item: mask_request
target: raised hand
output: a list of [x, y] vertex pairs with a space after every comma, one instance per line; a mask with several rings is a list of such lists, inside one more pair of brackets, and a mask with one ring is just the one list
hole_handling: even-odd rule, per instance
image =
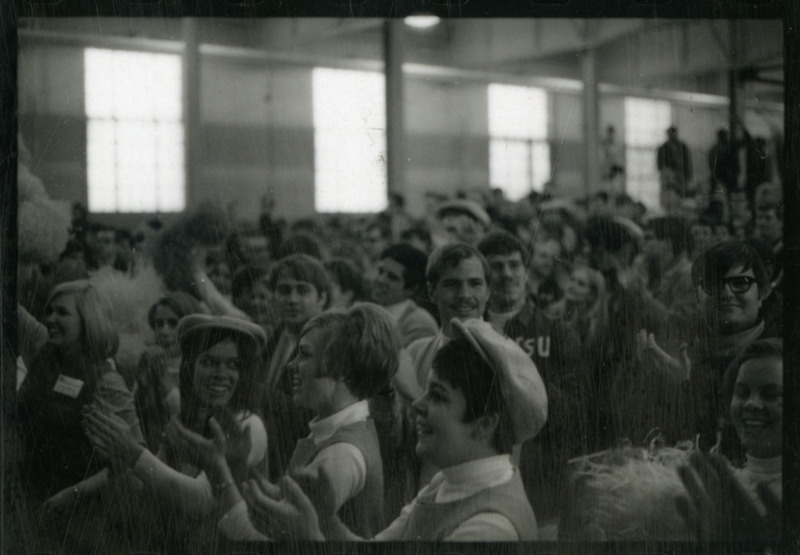
[[130, 432], [130, 426], [118, 416], [105, 414], [94, 406], [88, 405], [83, 408], [83, 427], [86, 434], [97, 450], [105, 457], [114, 462], [119, 462], [129, 467], [133, 466], [144, 449], [133, 437]]
[[662, 349], [657, 342], [653, 333], [648, 333], [646, 329], [641, 329], [636, 335], [637, 352], [641, 358], [645, 358], [649, 361], [654, 363], [656, 368], [662, 373], [674, 381], [678, 382], [689, 379], [691, 375], [692, 364], [688, 354], [688, 346], [685, 342], [681, 344], [679, 350], [679, 358], [674, 357]]

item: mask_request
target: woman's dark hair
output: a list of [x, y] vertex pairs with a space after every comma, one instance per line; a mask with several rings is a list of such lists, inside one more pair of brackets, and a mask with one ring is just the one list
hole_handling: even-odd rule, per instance
[[155, 313], [159, 306], [164, 306], [175, 312], [178, 320], [184, 316], [191, 314], [202, 312], [201, 306], [197, 300], [189, 294], [182, 292], [172, 292], [159, 299], [150, 309], [148, 313], [148, 322], [151, 328], [155, 328]]
[[722, 436], [719, 447], [720, 452], [734, 463], [744, 463], [744, 449], [730, 419], [730, 407], [733, 396], [734, 387], [741, 368], [749, 360], [775, 358], [782, 360], [783, 356], [783, 342], [781, 338], [763, 338], [755, 341], [745, 348], [726, 369], [724, 373], [720, 390], [720, 419], [719, 424]]
[[223, 341], [232, 340], [237, 346], [238, 355], [242, 362], [242, 366], [238, 383], [228, 406], [232, 411], [250, 411], [254, 409], [256, 391], [257, 365], [259, 361], [257, 344], [256, 340], [246, 334], [229, 329], [217, 328], [207, 328], [199, 330], [181, 343], [182, 355], [179, 370], [179, 388], [181, 399], [181, 412], [184, 422], [191, 422], [193, 416], [200, 406], [194, 391], [194, 383], [195, 363], [201, 354]]
[[500, 453], [510, 453], [514, 442], [513, 425], [501, 392], [496, 372], [478, 353], [466, 339], [456, 338], [445, 344], [435, 355], [432, 366], [435, 375], [463, 393], [466, 401], [466, 409], [463, 418], [463, 422], [472, 422], [481, 417], [494, 414], [499, 415], [499, 423], [492, 441], [493, 447]]
[[744, 271], [752, 270], [759, 289], [759, 297], [763, 297], [768, 290], [770, 277], [760, 256], [754, 247], [740, 241], [727, 241], [713, 246], [698, 257], [693, 263], [691, 276], [693, 284], [697, 287], [709, 283], [714, 283], [732, 269], [741, 266]]

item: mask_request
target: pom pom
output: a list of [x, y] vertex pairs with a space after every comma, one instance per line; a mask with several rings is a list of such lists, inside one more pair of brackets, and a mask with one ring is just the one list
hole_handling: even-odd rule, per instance
[[71, 218], [71, 210], [67, 202], [50, 200], [40, 179], [33, 174], [25, 164], [20, 163], [18, 169], [18, 200], [19, 204], [18, 219], [19, 255], [21, 261], [39, 264], [56, 260], [67, 242]]
[[153, 264], [169, 290], [193, 293], [192, 258], [196, 247], [208, 247], [222, 242], [231, 232], [230, 225], [221, 211], [209, 203], [204, 203], [194, 211], [185, 213], [176, 221], [153, 238], [152, 255]]
[[678, 466], [688, 460], [689, 451], [666, 447], [651, 451], [630, 447], [604, 452], [593, 458], [583, 458], [582, 468], [573, 472], [574, 485], [573, 512], [566, 520], [571, 524], [572, 539], [603, 539], [613, 541], [684, 541], [693, 539], [691, 533], [683, 519], [676, 509], [675, 500], [688, 494], [677, 472]]

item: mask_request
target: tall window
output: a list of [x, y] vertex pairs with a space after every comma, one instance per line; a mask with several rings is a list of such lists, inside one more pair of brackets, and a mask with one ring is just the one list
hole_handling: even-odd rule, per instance
[[315, 158], [315, 209], [319, 212], [379, 212], [387, 207], [387, 198], [385, 80], [383, 74], [371, 72], [315, 68], [312, 75]]
[[490, 182], [493, 187], [499, 187], [510, 200], [519, 200], [534, 190], [541, 191], [550, 177], [550, 148], [547, 139], [548, 120], [546, 91], [538, 88], [494, 84], [490, 84], [488, 90], [488, 106], [490, 145], [489, 149]]
[[626, 158], [626, 191], [632, 197], [641, 201], [649, 208], [657, 208], [659, 204], [660, 181], [656, 163], [657, 149], [666, 139], [666, 130], [671, 124], [671, 104], [666, 101], [630, 97], [626, 97], [624, 103], [625, 116]]
[[184, 210], [185, 204], [184, 145], [181, 98], [181, 61], [178, 55], [145, 53], [89, 48], [85, 50], [85, 107], [88, 120], [87, 147], [88, 208], [93, 212], [171, 212]]

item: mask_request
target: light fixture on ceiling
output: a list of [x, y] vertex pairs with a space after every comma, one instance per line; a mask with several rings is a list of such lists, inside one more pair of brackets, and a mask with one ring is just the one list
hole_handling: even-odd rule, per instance
[[429, 14], [419, 14], [417, 15], [411, 15], [404, 18], [404, 23], [410, 27], [417, 29], [428, 29], [440, 24], [440, 19], [438, 16]]

